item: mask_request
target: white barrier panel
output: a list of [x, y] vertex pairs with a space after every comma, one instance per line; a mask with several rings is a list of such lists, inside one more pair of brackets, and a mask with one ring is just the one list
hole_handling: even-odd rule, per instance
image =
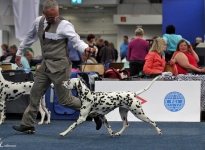
[[[142, 107], [145, 113], [151, 120], [156, 121], [160, 121], [193, 122], [200, 122], [200, 91], [201, 87], [200, 85], [200, 81], [155, 81], [153, 85], [148, 90], [138, 96], [142, 103]], [[151, 81], [95, 81], [95, 91], [102, 92], [127, 91], [136, 92], [146, 87]], [[122, 121], [119, 113], [119, 108], [117, 108], [105, 116], [108, 121]], [[128, 121], [139, 121], [130, 111], [128, 114]]]

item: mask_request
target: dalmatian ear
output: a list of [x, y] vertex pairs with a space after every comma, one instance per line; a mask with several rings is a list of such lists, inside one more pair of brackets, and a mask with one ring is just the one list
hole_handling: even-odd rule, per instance
[[84, 79], [83, 78], [79, 78], [82, 83], [86, 85], [86, 83]]
[[82, 88], [81, 82], [82, 83], [80, 79], [77, 86], [78, 86], [78, 89]]

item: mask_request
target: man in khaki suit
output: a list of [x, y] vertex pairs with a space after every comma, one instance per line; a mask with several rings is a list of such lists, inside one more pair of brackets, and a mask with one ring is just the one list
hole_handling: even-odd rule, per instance
[[[40, 68], [36, 72], [36, 76], [35, 81], [30, 93], [30, 103], [24, 113], [21, 124], [20, 126], [13, 126], [13, 130], [14, 129], [21, 132], [30, 133], [34, 133], [35, 131], [34, 124], [37, 116], [40, 98], [44, 95], [51, 83], [53, 83], [56, 89], [57, 96], [60, 104], [76, 110], [80, 110], [81, 104], [80, 100], [77, 98], [72, 96], [71, 91], [66, 89], [61, 86], [62, 81], [70, 79], [72, 64], [67, 54], [67, 46], [68, 40], [71, 42], [75, 49], [79, 50], [79, 51], [88, 53], [94, 51], [88, 45], [81, 40], [79, 36], [75, 31], [73, 25], [69, 22], [62, 19], [59, 15], [59, 8], [57, 2], [54, 0], [46, 0], [44, 4], [43, 13], [44, 15], [37, 18], [34, 23], [32, 28], [20, 45], [16, 55], [16, 62], [18, 66], [21, 66], [21, 56], [24, 49], [30, 47], [38, 38], [40, 41], [42, 51], [43, 61]], [[99, 130], [102, 124], [101, 119], [98, 117], [94, 118], [96, 125], [96, 129]]]

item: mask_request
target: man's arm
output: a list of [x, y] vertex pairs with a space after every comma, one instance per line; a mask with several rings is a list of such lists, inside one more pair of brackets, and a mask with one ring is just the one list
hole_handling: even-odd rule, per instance
[[21, 43], [16, 54], [16, 56], [21, 56], [23, 52], [24, 49], [28, 48], [35, 42], [36, 42], [38, 38], [37, 33], [36, 25], [37, 23], [40, 19], [40, 17], [36, 18], [36, 19], [31, 29], [27, 34], [26, 37]]
[[15, 59], [16, 63], [18, 66], [22, 66], [21, 60], [21, 56], [23, 52], [23, 50], [29, 47], [36, 41], [37, 41], [38, 38], [37, 33], [36, 25], [40, 20], [41, 17], [40, 17], [36, 18], [36, 19], [31, 29], [27, 35], [26, 36], [26, 37], [21, 43], [16, 54], [16, 58]]
[[80, 39], [79, 35], [75, 32], [74, 26], [72, 24], [65, 20], [62, 20], [63, 23], [61, 33], [63, 35], [72, 43], [73, 47], [83, 53], [84, 51], [85, 53], [85, 49], [89, 47], [88, 44], [87, 45], [84, 41], [80, 40]]

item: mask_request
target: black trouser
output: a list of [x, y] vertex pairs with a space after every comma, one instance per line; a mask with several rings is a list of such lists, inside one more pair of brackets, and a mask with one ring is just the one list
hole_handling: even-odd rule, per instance
[[137, 60], [133, 61], [132, 59], [129, 64], [130, 68], [130, 75], [133, 76], [137, 75], [138, 77], [139, 73], [140, 72], [143, 70], [143, 67], [145, 63], [145, 61]]
[[165, 53], [165, 60], [166, 62], [170, 61], [174, 53], [174, 52], [169, 51]]

